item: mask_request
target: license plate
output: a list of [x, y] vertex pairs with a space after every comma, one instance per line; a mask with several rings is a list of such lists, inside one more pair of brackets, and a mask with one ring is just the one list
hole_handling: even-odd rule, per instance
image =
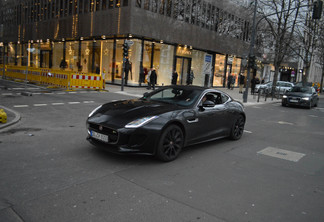
[[291, 99], [290, 102], [297, 102], [299, 101], [295, 99]]
[[109, 139], [110, 138], [106, 135], [100, 133], [94, 132], [96, 131], [91, 131], [91, 137], [92, 137], [98, 140], [108, 143]]

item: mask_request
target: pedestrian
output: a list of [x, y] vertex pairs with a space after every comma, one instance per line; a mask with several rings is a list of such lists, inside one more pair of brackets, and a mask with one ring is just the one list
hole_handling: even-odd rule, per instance
[[254, 95], [255, 89], [255, 88], [257, 81], [254, 75], [253, 74], [253, 78], [251, 80], [251, 95]]
[[192, 70], [187, 74], [187, 78], [186, 81], [187, 85], [191, 85], [193, 83], [193, 79], [195, 78], [193, 70]]
[[239, 75], [239, 93], [243, 93], [243, 88], [245, 81], [245, 77], [241, 72]]
[[231, 88], [232, 78], [232, 74], [231, 76], [228, 72], [228, 76], [227, 87], [229, 90]]
[[60, 63], [60, 67], [62, 70], [66, 68], [67, 68], [67, 63], [63, 58]]
[[140, 87], [143, 82], [144, 84], [145, 79], [145, 75], [143, 66], [144, 65], [140, 64], [140, 68], [139, 81], [139, 85]]
[[172, 74], [172, 79], [171, 83], [172, 85], [176, 85], [177, 84], [178, 74], [176, 70], [174, 70], [174, 72]]
[[95, 64], [95, 72], [96, 74], [100, 74], [100, 68], [98, 64]]
[[231, 90], [235, 89], [234, 88], [235, 83], [236, 79], [235, 75], [233, 73], [231, 76]]
[[155, 68], [153, 68], [151, 72], [150, 79], [150, 89], [151, 87], [154, 91], [155, 90], [155, 86], [157, 82], [157, 74]]
[[147, 88], [147, 89], [151, 89], [151, 85], [150, 81], [151, 77], [150, 78], [153, 69], [151, 68], [148, 72], [146, 76], [146, 80], [148, 85]]
[[129, 61], [127, 57], [125, 64], [125, 70], [124, 68], [125, 72], [125, 78], [124, 76], [125, 81], [125, 85], [129, 84], [128, 83], [128, 77], [130, 69], [130, 65], [131, 66]]

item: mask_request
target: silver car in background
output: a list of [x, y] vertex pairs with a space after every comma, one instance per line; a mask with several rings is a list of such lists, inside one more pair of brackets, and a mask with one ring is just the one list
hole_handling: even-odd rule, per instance
[[[276, 88], [276, 93], [284, 94], [286, 92], [292, 91], [291, 90], [294, 85], [293, 83], [285, 81], [277, 81]], [[256, 94], [257, 93], [260, 91], [261, 95], [263, 93], [267, 93], [267, 94], [272, 92], [272, 86], [273, 82], [271, 81], [263, 84], [260, 84], [256, 85], [255, 90]]]

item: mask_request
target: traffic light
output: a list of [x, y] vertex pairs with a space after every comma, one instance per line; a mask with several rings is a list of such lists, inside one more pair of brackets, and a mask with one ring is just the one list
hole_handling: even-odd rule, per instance
[[128, 57], [128, 52], [129, 48], [127, 43], [124, 43], [123, 46], [123, 55], [124, 57]]
[[313, 9], [313, 19], [320, 19], [321, 17], [323, 4], [322, 0], [318, 0], [314, 2]]
[[255, 66], [255, 61], [256, 57], [254, 56], [250, 56], [248, 62], [248, 67], [250, 68], [254, 68]]

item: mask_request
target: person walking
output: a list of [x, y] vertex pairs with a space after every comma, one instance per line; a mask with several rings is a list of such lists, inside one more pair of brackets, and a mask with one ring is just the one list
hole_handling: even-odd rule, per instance
[[176, 85], [177, 84], [178, 74], [176, 70], [174, 70], [174, 72], [172, 74], [172, 79], [171, 83], [172, 85]]
[[150, 89], [151, 87], [150, 78], [151, 80], [151, 74], [153, 69], [151, 68], [148, 72], [146, 76], [147, 83], [148, 85], [147, 89]]
[[152, 87], [153, 90], [155, 90], [155, 85], [157, 82], [157, 74], [155, 68], [153, 68], [153, 69], [150, 76], [150, 89]]
[[193, 80], [195, 77], [192, 69], [187, 75], [187, 80], [186, 81], [187, 85], [191, 85], [193, 82]]
[[245, 77], [241, 72], [239, 75], [239, 93], [243, 93], [243, 89], [245, 81]]
[[253, 74], [253, 78], [251, 80], [251, 95], [254, 95], [256, 83], [257, 81], [254, 75]]
[[231, 89], [232, 77], [233, 76], [228, 73], [228, 77], [227, 86], [228, 89]]

